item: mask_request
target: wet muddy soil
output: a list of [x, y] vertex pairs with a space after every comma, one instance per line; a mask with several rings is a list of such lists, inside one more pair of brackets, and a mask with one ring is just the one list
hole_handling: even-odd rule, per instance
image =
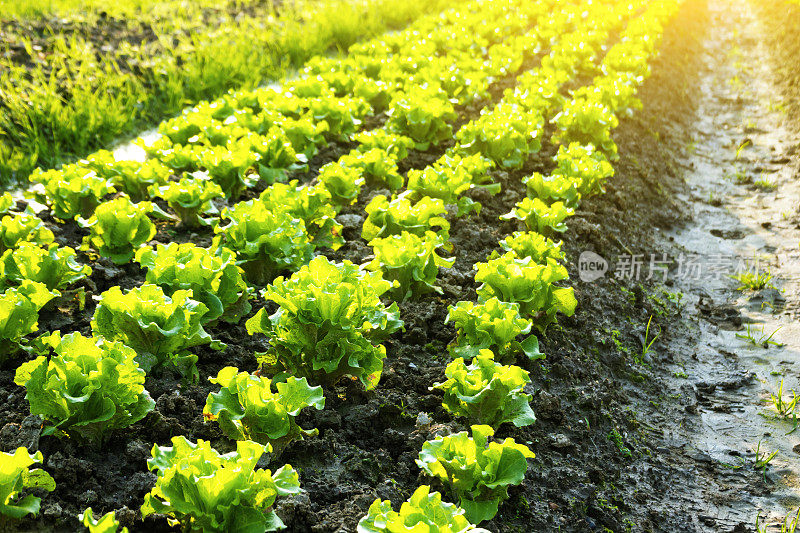
[[664, 458], [675, 471], [675, 481], [665, 495], [674, 512], [686, 516], [685, 531], [755, 531], [757, 518], [764, 531], [781, 531], [780, 523], [800, 505], [799, 433], [794, 415], [773, 402], [783, 382], [783, 402], [790, 402], [799, 384], [796, 364], [800, 359], [800, 328], [797, 323], [800, 264], [798, 203], [800, 192], [798, 181], [800, 137], [793, 133], [793, 118], [780, 90], [786, 78], [776, 66], [787, 56], [771, 56], [772, 27], [750, 3], [727, 0], [710, 1], [710, 28], [701, 50], [702, 61], [695, 122], [683, 134], [689, 153], [680, 163], [687, 185], [676, 200], [687, 209], [691, 220], [662, 233], [657, 252], [669, 254], [642, 268], [656, 269], [670, 290], [682, 294], [682, 320], [672, 325], [672, 336], [656, 349], [662, 354], [664, 396], [678, 400], [680, 408], [667, 403], [660, 423], [656, 423], [664, 440]]

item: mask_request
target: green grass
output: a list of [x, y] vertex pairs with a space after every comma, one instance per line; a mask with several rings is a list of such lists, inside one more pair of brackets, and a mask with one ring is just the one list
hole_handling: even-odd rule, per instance
[[241, 6], [260, 3], [259, 0], [193, 0], [186, 2], [179, 0], [126, 0], [115, 2], [108, 2], [104, 0], [28, 0], [21, 2], [14, 0], [0, 0], [0, 18], [25, 18], [47, 16], [57, 16], [62, 17], [80, 14], [84, 15], [105, 12], [108, 16], [117, 17], [129, 17], [149, 13], [156, 15], [167, 13], [171, 16], [198, 13], [204, 9], [216, 8], [222, 5]]
[[[441, 10], [454, 0], [433, 0], [421, 3], [398, 0], [299, 0], [277, 12], [269, 4], [229, 0], [206, 22], [196, 20], [199, 12], [208, 17], [207, 0], [193, 4], [172, 0], [160, 4], [152, 0], [122, 0], [111, 7], [96, 0], [81, 3], [59, 0], [14, 3], [0, 0], [0, 11], [6, 19], [8, 15], [31, 16], [42, 13], [71, 13], [76, 5], [87, 6], [80, 16], [85, 25], [97, 23], [97, 9], [111, 9], [114, 16], [130, 13], [129, 27], [138, 27], [139, 21], [148, 22], [155, 32], [155, 38], [134, 44], [125, 43], [110, 51], [93, 43], [89, 36], [53, 34], [45, 38], [48, 54], [41, 55], [41, 36], [35, 41], [22, 33], [15, 36], [26, 48], [32, 64], [22, 66], [6, 58], [0, 59], [0, 182], [6, 185], [25, 178], [36, 167], [52, 168], [63, 162], [76, 159], [178, 112], [185, 106], [215, 98], [232, 89], [248, 89], [281, 76], [316, 55], [345, 49], [355, 42], [404, 26], [425, 13]], [[146, 7], [158, 4], [157, 15], [147, 12]], [[0, 42], [0, 57], [9, 46]], [[252, 6], [233, 18], [240, 8]]]
[[749, 290], [756, 291], [768, 288], [775, 288], [771, 282], [773, 278], [773, 276], [769, 268], [765, 270], [760, 269], [757, 261], [754, 268], [752, 271], [746, 271], [730, 276], [734, 280], [738, 281], [740, 285], [735, 289], [740, 291]]

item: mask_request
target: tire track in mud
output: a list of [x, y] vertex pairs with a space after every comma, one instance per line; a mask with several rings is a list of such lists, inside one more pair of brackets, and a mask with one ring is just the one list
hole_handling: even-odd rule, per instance
[[[800, 275], [799, 167], [800, 139], [785, 125], [773, 71], [767, 57], [764, 27], [746, 0], [710, 0], [711, 26], [704, 44], [704, 65], [695, 126], [686, 136], [690, 151], [684, 162], [687, 190], [680, 199], [692, 213], [692, 223], [664, 233], [666, 248], [673, 247], [667, 285], [684, 294], [684, 323], [665, 348], [675, 361], [666, 380], [667, 393], [679, 401], [684, 410], [666, 436], [669, 459], [679, 480], [666, 505], [687, 516], [686, 531], [753, 532], [758, 513], [769, 531], [780, 531], [780, 522], [800, 504], [800, 430], [793, 431], [797, 423], [779, 416], [770, 399], [783, 379], [783, 400], [792, 399], [792, 389], [800, 391]], [[736, 290], [740, 283], [730, 275], [756, 271], [774, 276], [762, 290]]]

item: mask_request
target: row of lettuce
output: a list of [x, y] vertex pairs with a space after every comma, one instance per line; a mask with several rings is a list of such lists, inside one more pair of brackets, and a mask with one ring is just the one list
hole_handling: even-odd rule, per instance
[[[565, 220], [583, 197], [603, 191], [602, 182], [613, 174], [612, 162], [618, 155], [610, 133], [618, 124], [616, 116], [629, 114], [640, 105], [634, 94], [649, 73], [648, 63], [656, 52], [663, 25], [678, 9], [679, 2], [643, 2], [598, 9], [559, 42], [542, 62], [542, 66], [519, 77], [517, 87], [491, 110], [485, 109], [479, 122], [513, 124], [509, 116], [525, 117], [524, 122], [541, 124], [539, 129], [520, 130], [534, 137], [541, 136], [545, 119], [557, 126], [553, 142], [561, 145], [551, 175], [534, 174], [526, 179], [528, 195], [503, 219], [521, 219], [528, 231], [516, 232], [499, 243], [505, 254], [494, 252], [485, 263], [475, 264], [478, 302], [459, 302], [450, 308], [448, 319], [456, 324], [457, 337], [450, 347], [455, 358], [445, 369], [447, 380], [431, 387], [444, 390], [444, 408], [474, 424], [470, 431], [437, 438], [424, 444], [417, 463], [426, 475], [448, 487], [469, 521], [476, 524], [495, 517], [499, 504], [508, 497], [508, 487], [522, 483], [527, 467], [526, 459], [535, 456], [527, 447], [511, 440], [486, 444], [496, 428], [507, 421], [520, 428], [536, 421], [523, 388], [531, 381], [527, 372], [518, 366], [495, 363], [495, 356], [513, 361], [516, 356], [541, 357], [535, 336], [517, 341], [534, 327], [542, 333], [559, 312], [571, 316], [577, 304], [571, 289], [555, 285], [568, 277], [559, 244], [546, 237], [566, 230]], [[359, 525], [362, 532], [387, 531], [381, 528], [395, 519], [406, 527], [414, 523], [393, 512], [389, 501], [376, 501]], [[571, 100], [544, 97], [524, 98], [529, 95], [557, 95], [561, 84], [594, 71], [597, 75], [591, 85], [572, 92]], [[629, 16], [646, 5], [645, 12], [630, 23], [598, 67], [594, 64], [609, 36]], [[501, 168], [517, 168], [508, 152], [499, 155], [488, 150], [479, 152]], [[410, 513], [420, 495], [428, 495], [429, 487], [423, 485], [404, 507]], [[572, 36], [581, 40], [578, 48], [571, 47]], [[512, 116], [508, 105], [518, 106]], [[471, 530], [455, 526], [450, 531]]]
[[[272, 472], [254, 467], [263, 453], [279, 452], [293, 440], [317, 434], [294, 421], [302, 408], [324, 409], [322, 388], [349, 374], [371, 389], [378, 384], [387, 352], [382, 342], [403, 326], [397, 303], [386, 306], [381, 299], [406, 300], [435, 290], [439, 267], [453, 265], [436, 250], [450, 251], [448, 205], [461, 217], [481, 208], [464, 193], [479, 186], [496, 193], [492, 169], [517, 170], [541, 147], [546, 122], [554, 124], [554, 142], [560, 145], [553, 172], [526, 178], [527, 196], [502, 218], [519, 220], [528, 230], [510, 235], [486, 262], [475, 265], [479, 301], [453, 304], [448, 317], [458, 330], [444, 382], [433, 385], [444, 392], [444, 407], [473, 425], [471, 430], [426, 441], [416, 462], [426, 474], [448, 486], [458, 506], [422, 485], [396, 513], [389, 502], [376, 500], [358, 526], [362, 532], [392, 531], [411, 526], [433, 531], [481, 531], [473, 525], [494, 517], [510, 486], [521, 484], [532, 452], [512, 439], [490, 443], [494, 430], [506, 421], [522, 427], [535, 421], [524, 387], [531, 381], [526, 370], [494, 361], [541, 357], [533, 328], [542, 333], [560, 312], [571, 316], [576, 304], [572, 289], [557, 285], [568, 278], [559, 244], [550, 239], [563, 230], [581, 198], [601, 191], [617, 152], [610, 134], [619, 117], [637, 108], [636, 90], [645, 78], [665, 21], [677, 10], [678, 1], [573, 3], [551, 13], [550, 3], [473, 1], [467, 9], [424, 20], [404, 33], [355, 47], [342, 64], [319, 60], [286, 89], [237, 94], [199, 107], [161, 127], [162, 138], [147, 149], [151, 157], [144, 163], [118, 162], [104, 152], [74, 166], [35, 175], [38, 196], [58, 219], [75, 219], [90, 231], [83, 246], [120, 264], [134, 260], [147, 269], [146, 285], [124, 292], [117, 286], [100, 295], [91, 325], [93, 337], [52, 332], [23, 345], [25, 336], [35, 330], [37, 311], [51, 300], [70, 295], [69, 287], [92, 271], [77, 261], [74, 249], [52, 245], [53, 235], [33, 213], [12, 213], [3, 219], [2, 312], [9, 312], [2, 338], [4, 355], [22, 348], [40, 356], [18, 367], [15, 381], [26, 389], [32, 412], [48, 421], [47, 433], [98, 443], [114, 431], [142, 419], [155, 405], [144, 387], [146, 374], [171, 366], [190, 380], [197, 378], [197, 347], [225, 348], [204, 329], [220, 320], [235, 323], [249, 314], [254, 286], [264, 286], [263, 297], [279, 306], [273, 315], [262, 309], [246, 321], [248, 333], [269, 337], [269, 351], [259, 355], [261, 370], [253, 374], [228, 366], [210, 380], [221, 389], [209, 395], [203, 415], [237, 443], [236, 451], [221, 455], [207, 442], [175, 437], [171, 447], [154, 446], [148, 466], [159, 475], [141, 514], [161, 513], [190, 530], [275, 530], [282, 525], [273, 508], [276, 498], [300, 492], [299, 476], [288, 464]], [[355, 202], [365, 183], [395, 191], [392, 196], [378, 195], [368, 204], [362, 234], [374, 251], [374, 259], [362, 266], [314, 257], [315, 247], [337, 247], [343, 242], [336, 214], [341, 207]], [[52, 477], [28, 467], [43, 459], [21, 448], [4, 463], [3, 513], [19, 517], [38, 510], [38, 497], [15, 498], [23, 487], [53, 488]], [[518, 76], [516, 87], [452, 136], [456, 107], [483, 98], [493, 78], [515, 73], [542, 50], [549, 50], [538, 68]], [[156, 235], [152, 217], [177, 218], [186, 226], [210, 226], [216, 235], [209, 249], [190, 244], [143, 246]], [[323, 169], [311, 184], [281, 183], [287, 174], [304, 166], [325, 141], [352, 138], [361, 146]], [[432, 166], [401, 175], [396, 164], [414, 150], [424, 150], [452, 139], [456, 142]], [[362, 132], [363, 118], [385, 110], [386, 126]], [[87, 509], [84, 524], [116, 530], [113, 512], [96, 521]], [[563, 98], [561, 88], [587, 74], [595, 81]], [[232, 203], [250, 187], [273, 181], [256, 199]], [[212, 201], [219, 195], [230, 203], [218, 215]], [[610, 33], [622, 30], [619, 42], [606, 51]], [[153, 197], [164, 198], [173, 213], [156, 208]], [[102, 197], [119, 190], [125, 192], [109, 202]], [[185, 492], [187, 484], [204, 486], [202, 491]], [[4, 196], [2, 208], [13, 209], [13, 200]]]

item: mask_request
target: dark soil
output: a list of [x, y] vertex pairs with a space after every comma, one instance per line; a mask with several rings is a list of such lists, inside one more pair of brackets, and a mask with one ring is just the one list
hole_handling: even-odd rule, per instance
[[[706, 24], [705, 2], [688, 2], [665, 33], [661, 54], [640, 94], [645, 109], [622, 121], [615, 135], [621, 157], [605, 194], [585, 201], [564, 237], [571, 278], [579, 305], [574, 317], [563, 318], [540, 339], [546, 360], [517, 362], [531, 372], [537, 423], [525, 428], [501, 427], [497, 437], [512, 436], [536, 452], [522, 486], [514, 488], [495, 519], [481, 525], [494, 532], [569, 531], [685, 531], [683, 518], [668, 511], [662, 500], [672, 484], [673, 471], [665, 463], [662, 437], [646, 422], [661, 411], [663, 389], [651, 357], [640, 358], [648, 316], [661, 317], [661, 338], [668, 341], [677, 310], [650, 282], [613, 279], [592, 283], [579, 282], [576, 257], [588, 249], [608, 258], [627, 253], [652, 253], [656, 248], [653, 228], [667, 228], [686, 219], [682, 208], [673, 199], [683, 183], [676, 159], [686, 145], [683, 130], [693, 119], [697, 69], [694, 58]], [[278, 503], [277, 511], [292, 532], [352, 531], [374, 498], [390, 499], [396, 509], [420, 483], [429, 483], [414, 462], [423, 443], [438, 434], [465, 428], [441, 408], [441, 396], [427, 388], [442, 379], [454, 330], [444, 324], [448, 303], [476, 298], [472, 265], [487, 258], [503, 237], [520, 228], [497, 220], [524, 195], [521, 177], [550, 168], [554, 147], [547, 143], [520, 171], [494, 173], [504, 190], [495, 197], [476, 191], [473, 197], [484, 205], [480, 215], [454, 222], [451, 233], [456, 265], [440, 271], [439, 284], [445, 292], [400, 305], [406, 330], [388, 340], [384, 372], [376, 391], [365, 393], [357, 382], [345, 379], [326, 392], [325, 410], [303, 412], [300, 425], [319, 428], [320, 436], [291, 444], [271, 467], [288, 462], [299, 470], [304, 494]], [[13, 369], [0, 370], [0, 421], [0, 450], [23, 445], [44, 451], [46, 469], [56, 478], [57, 489], [43, 498], [41, 519], [22, 521], [21, 529], [75, 529], [74, 516], [90, 505], [98, 514], [116, 509], [119, 520], [134, 531], [169, 530], [165, 519], [138, 519], [138, 509], [156, 479], [145, 467], [153, 442], [165, 446], [173, 435], [210, 440], [219, 451], [233, 449], [214, 424], [204, 424], [201, 412], [212, 386], [205, 380], [227, 364], [251, 371], [258, 367], [253, 352], [263, 350], [264, 338], [248, 336], [242, 324], [210, 328], [211, 335], [229, 344], [225, 353], [199, 350], [200, 385], [186, 386], [173, 374], [148, 376], [146, 387], [156, 401], [156, 409], [137, 425], [117, 433], [101, 451], [40, 435], [40, 421], [29, 416], [23, 390], [13, 384]], [[340, 215], [348, 243], [328, 257], [362, 262], [372, 252], [359, 237], [364, 204], [379, 191], [366, 189], [356, 206]], [[115, 284], [131, 288], [144, 280], [137, 264], [119, 267], [100, 261], [85, 289], [96, 294]], [[57, 309], [42, 314], [40, 328], [88, 332], [92, 301], [87, 297], [87, 311]], [[68, 224], [58, 236], [59, 241], [75, 245], [81, 231]], [[405, 170], [427, 165], [432, 154], [412, 154]], [[255, 298], [253, 313], [264, 303]], [[331, 154], [347, 151], [333, 146]]]

